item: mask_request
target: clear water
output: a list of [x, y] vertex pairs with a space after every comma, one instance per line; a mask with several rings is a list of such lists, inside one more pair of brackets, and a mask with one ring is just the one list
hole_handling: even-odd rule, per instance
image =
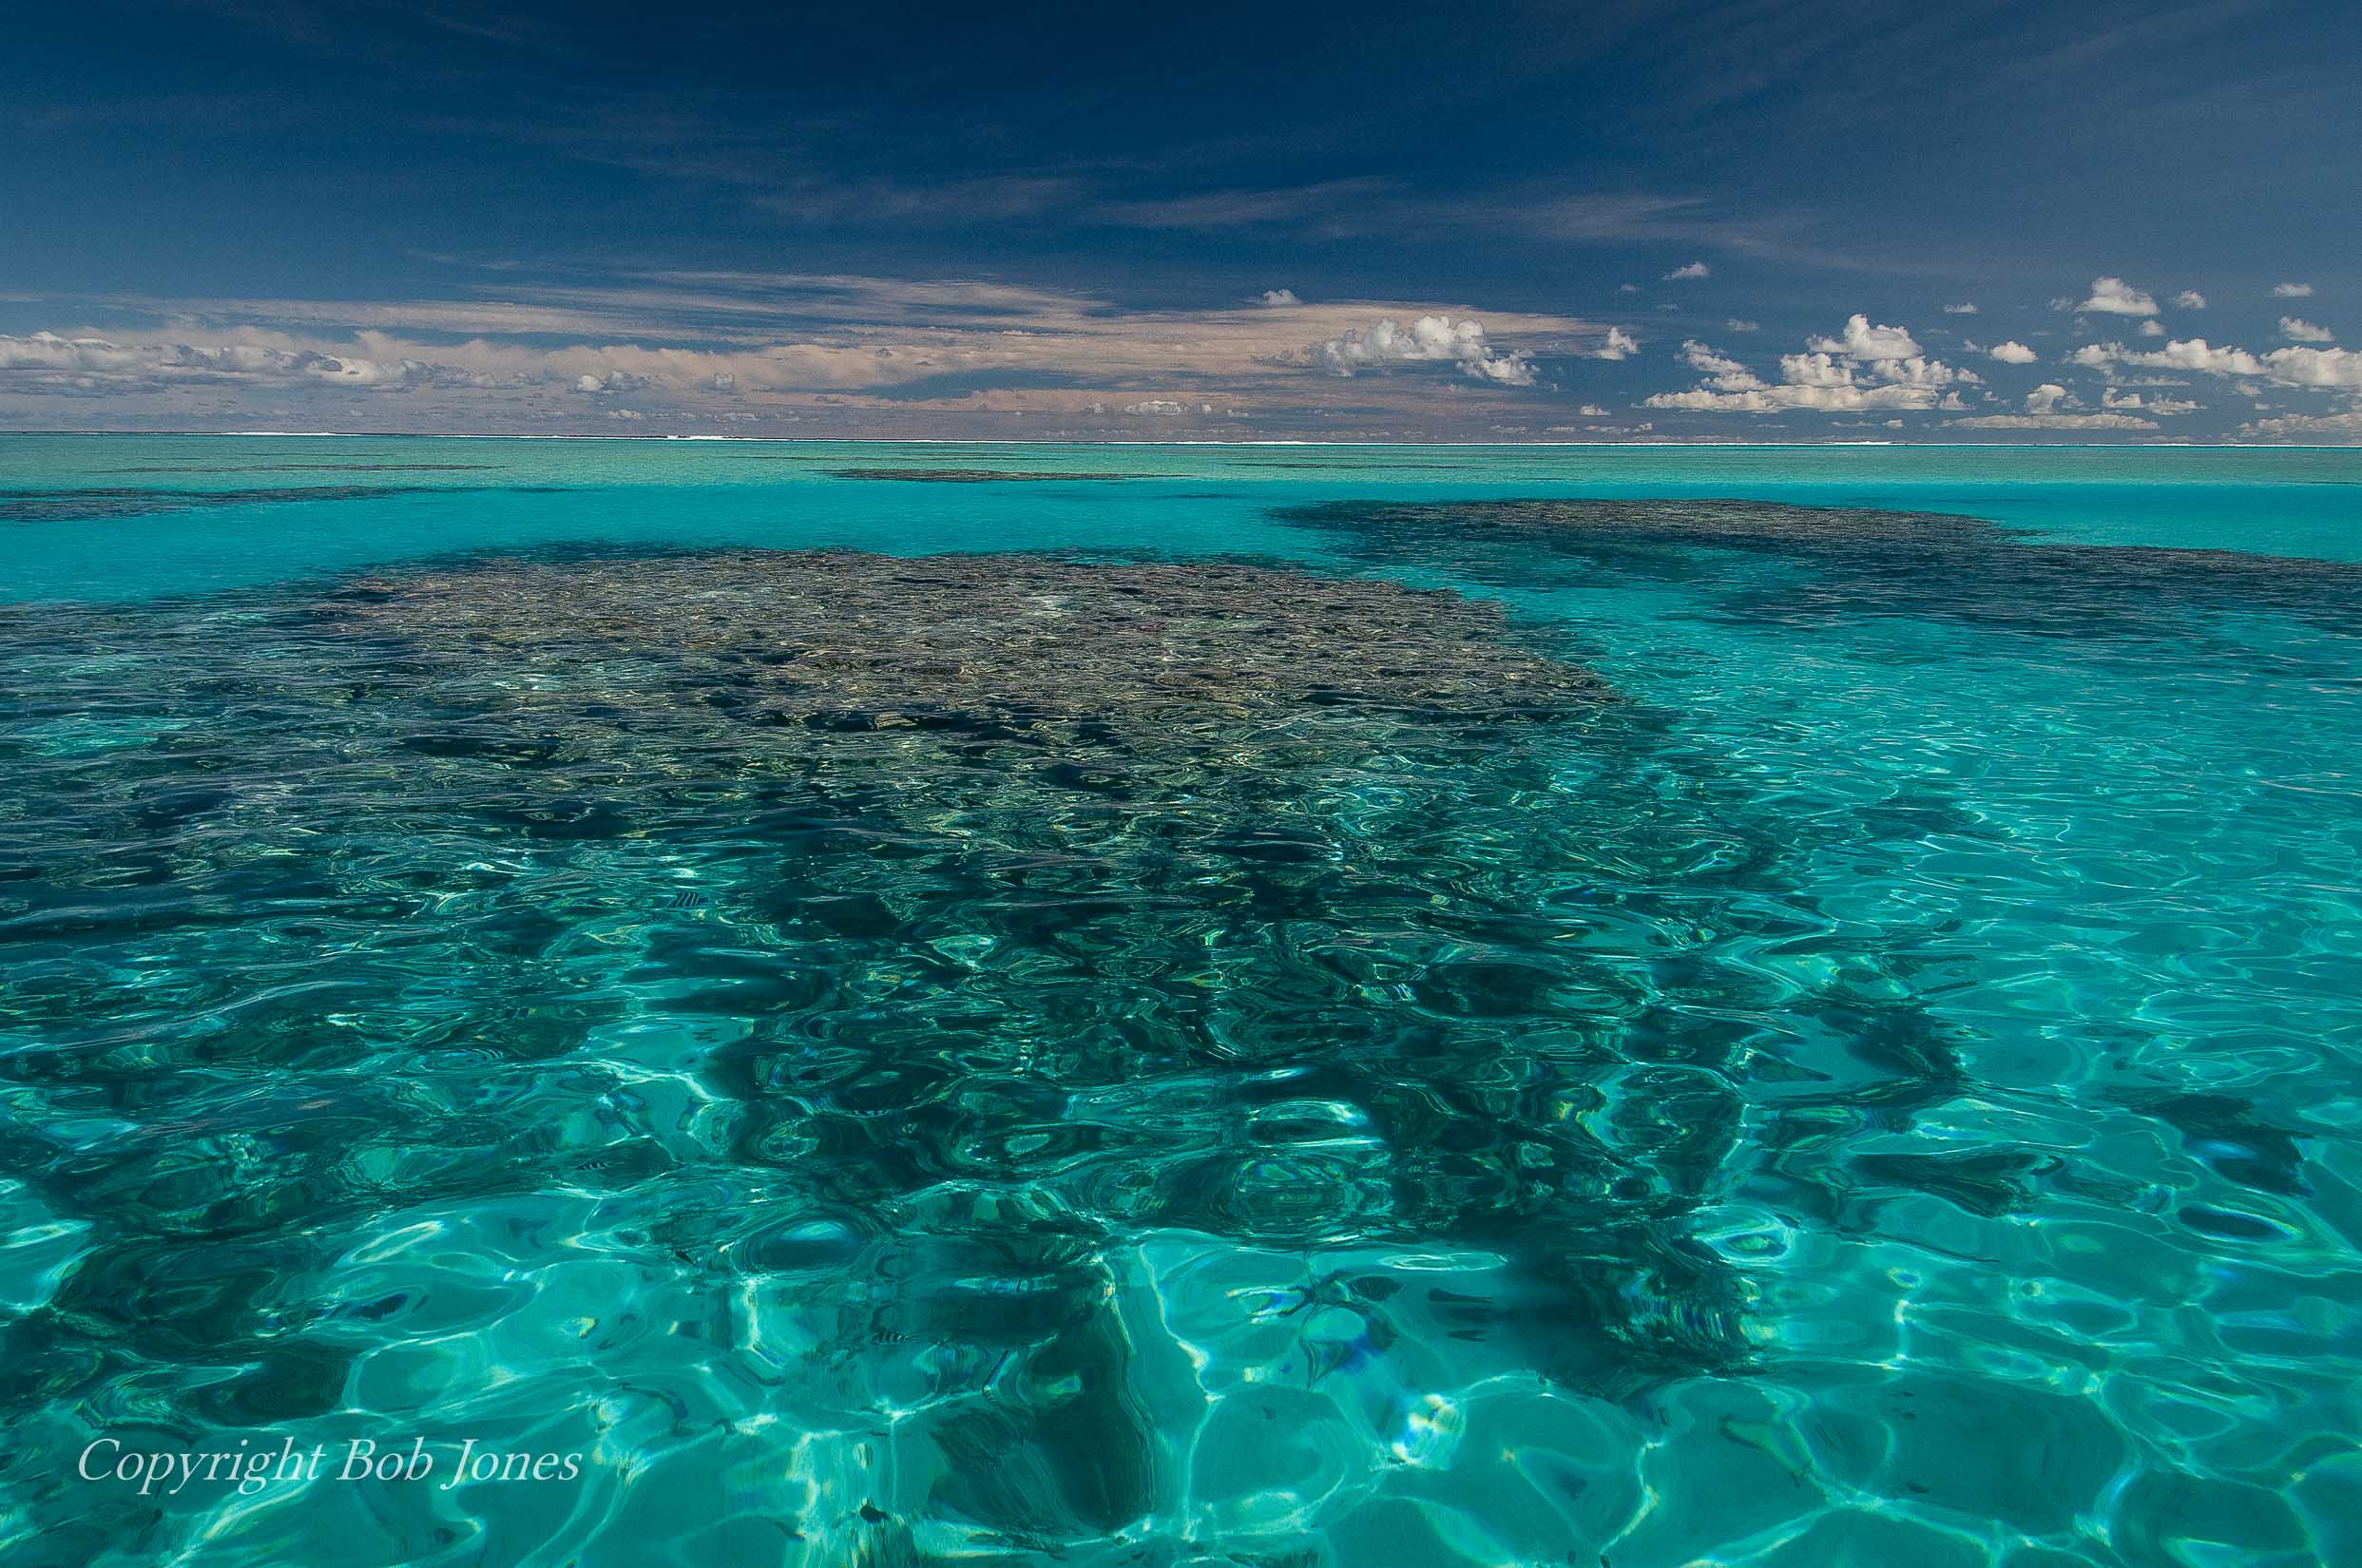
[[[10, 1563], [2302, 1564], [2362, 1561], [2362, 453], [2066, 449], [1024, 449], [325, 439], [0, 437], [0, 1552]], [[198, 1482], [166, 1497], [75, 1472], [95, 1439], [136, 1452], [426, 1444], [443, 1473], [419, 1481]], [[583, 1457], [575, 1479], [441, 1485], [465, 1442]]]

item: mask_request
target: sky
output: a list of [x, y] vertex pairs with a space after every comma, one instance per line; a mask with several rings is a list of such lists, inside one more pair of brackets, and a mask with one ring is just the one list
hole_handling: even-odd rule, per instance
[[2362, 442], [2362, 8], [2341, 0], [1617, 0], [1473, 4], [666, 6], [394, 0], [80, 0], [12, 8], [0, 58], [0, 430], [268, 430], [990, 439]]

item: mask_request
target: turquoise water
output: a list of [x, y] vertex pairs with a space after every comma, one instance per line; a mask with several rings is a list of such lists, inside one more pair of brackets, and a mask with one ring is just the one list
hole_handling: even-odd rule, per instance
[[[2362, 452], [2038, 449], [1096, 449], [0, 436], [0, 1554], [29, 1563], [2307, 1564], [2362, 1560]], [[115, 1454], [237, 1452], [326, 1449], [325, 1474], [149, 1489], [106, 1472]], [[444, 1485], [465, 1443], [576, 1463]], [[427, 1476], [342, 1480], [353, 1442], [438, 1460]]]

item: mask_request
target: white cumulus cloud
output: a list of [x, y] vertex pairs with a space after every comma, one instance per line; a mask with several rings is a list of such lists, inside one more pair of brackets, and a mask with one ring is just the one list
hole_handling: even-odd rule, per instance
[[2326, 328], [2303, 319], [2292, 316], [2281, 316], [2278, 323], [2280, 335], [2291, 342], [2314, 344], [2334, 343], [2335, 339], [2333, 334]]
[[2195, 290], [2185, 290], [2177, 296], [2172, 303], [2178, 308], [2187, 310], [2202, 310], [2208, 307], [2205, 296]]
[[2103, 392], [2102, 402], [2103, 409], [2115, 411], [2141, 411], [2160, 416], [2180, 415], [2197, 411], [2201, 406], [2194, 400], [2164, 397], [2151, 397], [2138, 392], [2121, 392], [2111, 389]]
[[1681, 358], [1703, 377], [1698, 388], [1652, 395], [1644, 406], [1699, 411], [1763, 413], [1797, 411], [1839, 412], [1876, 411], [1964, 408], [1953, 383], [1977, 383], [1980, 377], [1927, 357], [1907, 329], [1872, 324], [1866, 316], [1856, 314], [1839, 335], [1810, 339], [1805, 353], [1781, 355], [1778, 382], [1771, 382], [1741, 362], [1694, 338], [1682, 344]]
[[2310, 388], [2362, 390], [2362, 353], [2337, 348], [2289, 347], [2271, 351], [2262, 356], [2270, 379], [2288, 385]]
[[1710, 267], [1702, 261], [1693, 261], [1682, 265], [1663, 275], [1663, 281], [1677, 281], [1700, 279], [1710, 276]]
[[1301, 298], [1290, 288], [1284, 287], [1266, 291], [1260, 296], [1260, 303], [1267, 307], [1281, 308], [1301, 305]]
[[1450, 362], [1471, 378], [1503, 385], [1532, 386], [1536, 373], [1524, 354], [1496, 352], [1488, 341], [1485, 327], [1471, 317], [1455, 322], [1447, 315], [1416, 317], [1407, 328], [1390, 316], [1366, 329], [1355, 328], [1314, 347], [1315, 360], [1334, 375], [1352, 376], [1358, 368], [1406, 362]]
[[1692, 367], [1709, 376], [1710, 384], [1725, 390], [1741, 390], [1764, 385], [1759, 378], [1739, 361], [1723, 354], [1700, 341], [1690, 339], [1681, 344], [1681, 358]]
[[2086, 313], [2146, 316], [2158, 314], [2158, 304], [2152, 296], [2131, 287], [2120, 277], [2099, 277], [2092, 281], [2090, 296], [2074, 309]]
[[1965, 301], [1960, 303], [1947, 304], [1942, 307], [1943, 314], [1958, 316], [1973, 316], [1979, 314], [1979, 308], [1974, 301]]
[[1621, 328], [1610, 327], [1601, 346], [1588, 352], [1586, 356], [1602, 360], [1618, 361], [1627, 358], [1639, 351], [1638, 340]]
[[2238, 434], [2249, 439], [2275, 441], [2319, 441], [2336, 443], [2362, 443], [2362, 405], [2340, 412], [2316, 415], [2279, 415], [2251, 422], [2241, 426]]
[[2172, 340], [2160, 350], [2144, 352], [2130, 349], [2121, 343], [2084, 346], [2069, 356], [2069, 363], [2108, 372], [2121, 365], [2186, 371], [2231, 377], [2260, 379], [2290, 387], [2339, 390], [2362, 390], [2362, 354], [2340, 348], [2290, 346], [2258, 354], [2236, 346], [2213, 346], [2202, 339]]
[[1882, 325], [1872, 326], [1865, 315], [1857, 313], [1850, 317], [1840, 337], [1816, 337], [1808, 346], [1820, 353], [1848, 354], [1866, 361], [1898, 360], [1923, 354], [1921, 347], [1905, 329]]
[[2308, 283], [2296, 282], [2283, 282], [2275, 286], [2272, 292], [2273, 296], [2282, 298], [2298, 298], [2311, 296], [2314, 292], [2313, 286]]
[[2036, 352], [2020, 342], [2008, 340], [1989, 350], [1990, 357], [2000, 362], [2020, 365], [2033, 363], [2038, 357]]

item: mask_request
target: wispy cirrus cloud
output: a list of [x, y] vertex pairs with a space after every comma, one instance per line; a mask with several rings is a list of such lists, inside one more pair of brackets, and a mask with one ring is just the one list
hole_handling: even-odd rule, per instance
[[1663, 241], [1824, 264], [1848, 264], [1815, 242], [1810, 216], [1787, 209], [1751, 211], [1721, 198], [1692, 193], [1589, 189], [1547, 180], [1422, 182], [1389, 173], [1354, 173], [1289, 184], [1244, 183], [1223, 179], [1220, 160], [1200, 170], [1174, 163], [1148, 175], [1121, 160], [1096, 159], [986, 171], [937, 180], [844, 178], [807, 149], [696, 131], [701, 121], [676, 106], [652, 105], [549, 124], [540, 133], [572, 157], [632, 170], [668, 182], [725, 188], [775, 220], [809, 228], [947, 230], [1043, 223], [1064, 229], [1290, 236], [1317, 241], [1377, 238], [1422, 242], [1481, 235], [1506, 240], [1599, 245]]
[[1221, 230], [1256, 227], [1312, 228], [1341, 232], [1365, 220], [1361, 215], [1372, 205], [1395, 203], [1402, 192], [1398, 182], [1389, 179], [1364, 177], [1286, 187], [1220, 189], [1152, 198], [1099, 198], [1075, 215], [1085, 220], [1146, 229]]
[[[1527, 181], [1503, 186], [1465, 185], [1437, 190], [1396, 178], [1369, 176], [1291, 186], [1225, 188], [1152, 197], [1127, 196], [1114, 183], [1077, 202], [1068, 216], [1076, 223], [1155, 230], [1222, 232], [1262, 231], [1327, 241], [1371, 238], [1462, 241], [1469, 238], [1600, 246], [1663, 241], [1713, 246], [1733, 252], [1820, 261], [1796, 215], [1753, 216], [1699, 197], [1635, 192], [1587, 192]], [[1684, 280], [1710, 276], [1710, 264], [1693, 260], [1668, 276]]]

